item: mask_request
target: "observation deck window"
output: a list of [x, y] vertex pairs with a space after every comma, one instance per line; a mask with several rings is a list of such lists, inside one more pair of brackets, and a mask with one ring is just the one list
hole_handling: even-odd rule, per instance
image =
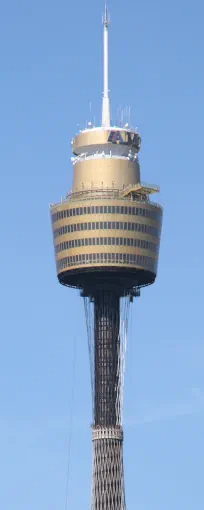
[[151, 210], [144, 208], [138, 207], [110, 206], [98, 206], [84, 207], [69, 209], [65, 209], [56, 213], [52, 214], [52, 223], [67, 217], [77, 216], [85, 214], [125, 214], [141, 216], [150, 218], [158, 222], [161, 218], [161, 212], [159, 209], [155, 210]]
[[125, 246], [129, 246], [133, 247], [146, 249], [152, 251], [157, 254], [158, 250], [158, 244], [154, 243], [150, 241], [146, 241], [145, 239], [137, 239], [122, 237], [118, 238], [112, 237], [101, 237], [103, 238], [95, 237], [91, 237], [87, 239], [74, 239], [71, 241], [65, 241], [59, 244], [55, 248], [55, 252], [58, 253], [65, 250], [72, 248], [77, 248], [83, 246], [109, 245]]
[[89, 230], [95, 230], [95, 226], [97, 230], [104, 230], [125, 230], [145, 233], [158, 238], [160, 234], [160, 228], [157, 228], [151, 225], [147, 225], [143, 223], [139, 224], [140, 223], [126, 222], [92, 222], [94, 223], [88, 222], [90, 223], [80, 223], [68, 225], [65, 225], [54, 230], [54, 236], [55, 238], [62, 235], [69, 233], [78, 232]]

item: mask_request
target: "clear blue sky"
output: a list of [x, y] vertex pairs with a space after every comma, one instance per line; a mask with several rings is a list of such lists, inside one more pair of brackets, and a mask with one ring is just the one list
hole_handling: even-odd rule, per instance
[[[1, 229], [0, 340], [0, 508], [4, 510], [65, 510], [66, 476], [70, 430], [70, 412], [72, 385], [72, 369], [75, 341], [77, 356], [75, 374], [72, 439], [69, 478], [68, 507], [77, 510], [89, 508], [91, 476], [91, 405], [88, 352], [82, 301], [77, 292], [60, 287], [56, 278], [48, 204], [59, 200], [71, 186], [71, 139], [78, 125], [83, 128], [88, 117], [90, 99], [96, 120], [100, 122], [102, 83], [102, 35], [101, 16], [104, 2], [35, 0], [35, 2], [8, 0], [1, 3], [0, 32], [1, 105], [0, 109]], [[162, 186], [159, 201], [165, 206], [158, 280], [154, 286], [143, 291], [140, 299], [132, 305], [128, 345], [124, 419], [125, 439], [124, 450], [127, 508], [142, 510], [203, 510], [204, 415], [203, 268], [204, 237], [203, 190], [204, 49], [203, 2], [186, 0], [129, 2], [110, 0], [111, 21], [110, 34], [110, 84], [112, 117], [115, 121], [118, 106], [131, 105], [132, 124], [138, 126], [142, 137], [141, 160], [142, 180]]]

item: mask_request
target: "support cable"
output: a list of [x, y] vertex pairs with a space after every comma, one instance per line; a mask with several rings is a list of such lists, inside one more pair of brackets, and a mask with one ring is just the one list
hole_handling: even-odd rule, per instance
[[74, 398], [75, 378], [76, 358], [76, 337], [74, 337], [73, 355], [72, 374], [72, 383], [71, 392], [70, 413], [69, 429], [68, 440], [68, 456], [67, 465], [66, 482], [65, 503], [65, 510], [68, 510], [69, 487], [70, 470], [71, 450], [72, 435], [73, 421], [73, 416]]

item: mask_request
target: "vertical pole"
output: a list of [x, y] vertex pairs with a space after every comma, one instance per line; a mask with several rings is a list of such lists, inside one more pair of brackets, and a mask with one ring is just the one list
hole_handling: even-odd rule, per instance
[[105, 12], [103, 20], [104, 32], [104, 88], [103, 93], [102, 114], [102, 126], [105, 127], [110, 127], [110, 104], [109, 99], [108, 78], [108, 36], [109, 16], [108, 11], [106, 5], [105, 8]]
[[108, 98], [108, 24], [104, 24], [104, 98]]

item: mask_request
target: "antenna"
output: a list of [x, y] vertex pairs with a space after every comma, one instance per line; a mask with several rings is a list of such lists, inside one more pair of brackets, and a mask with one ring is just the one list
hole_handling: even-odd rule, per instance
[[131, 125], [131, 108], [129, 105], [129, 125]]
[[103, 93], [102, 114], [102, 126], [106, 128], [110, 126], [110, 103], [109, 99], [108, 78], [108, 27], [110, 23], [110, 19], [107, 6], [105, 2], [105, 8], [104, 15], [102, 19], [103, 24], [104, 28], [104, 88]]
[[90, 120], [88, 122], [88, 128], [92, 127], [92, 104], [90, 100]]

